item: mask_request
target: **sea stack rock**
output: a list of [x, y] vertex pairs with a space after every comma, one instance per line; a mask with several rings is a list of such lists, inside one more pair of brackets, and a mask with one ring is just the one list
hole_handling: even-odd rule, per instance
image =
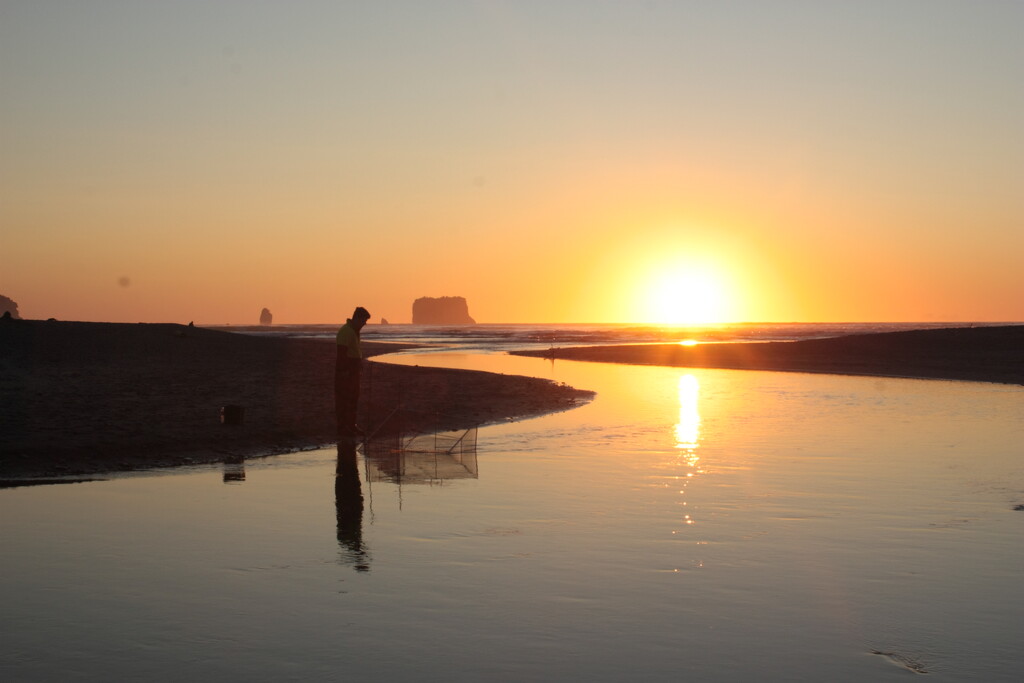
[[414, 301], [412, 312], [412, 323], [427, 325], [462, 325], [475, 324], [475, 320], [469, 315], [466, 299], [462, 297], [449, 296], [436, 298], [422, 297]]
[[268, 308], [263, 308], [260, 315], [260, 325], [268, 326], [272, 324], [273, 317], [271, 313]]
[[18, 304], [6, 296], [0, 295], [0, 311], [4, 314], [9, 314], [11, 319], [20, 319], [18, 308]]

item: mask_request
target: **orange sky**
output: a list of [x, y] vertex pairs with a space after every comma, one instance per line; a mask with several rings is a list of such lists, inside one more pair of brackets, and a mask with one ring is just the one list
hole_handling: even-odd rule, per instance
[[352, 8], [313, 2], [253, 7], [248, 3], [154, 3], [132, 8], [103, 0], [78, 6], [7, 5], [0, 13], [0, 83], [6, 96], [0, 166], [1, 293], [16, 300], [25, 318], [254, 324], [265, 305], [280, 323], [337, 323], [359, 304], [394, 322], [408, 322], [417, 296], [461, 295], [479, 322], [811, 321], [1024, 321], [1024, 277], [1018, 263], [1024, 251], [1024, 50], [1019, 39], [1024, 7], [1016, 3], [858, 3], [613, 3], [389, 2]]

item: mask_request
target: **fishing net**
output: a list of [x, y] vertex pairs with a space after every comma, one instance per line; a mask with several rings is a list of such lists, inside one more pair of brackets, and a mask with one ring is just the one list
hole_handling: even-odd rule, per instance
[[468, 429], [428, 432], [409, 427], [401, 431], [372, 434], [365, 440], [363, 447], [369, 480], [432, 483], [452, 479], [477, 478], [477, 443], [478, 427]]

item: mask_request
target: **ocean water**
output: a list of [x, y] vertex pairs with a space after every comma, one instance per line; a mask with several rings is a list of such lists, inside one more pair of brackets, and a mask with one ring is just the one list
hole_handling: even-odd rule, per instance
[[[788, 341], [880, 332], [988, 325], [995, 323], [744, 323], [698, 326], [633, 325], [627, 324], [482, 324], [465, 326], [393, 325], [369, 324], [362, 331], [363, 340], [372, 341], [430, 345], [441, 349], [491, 352], [518, 349], [632, 343], [673, 343], [683, 340], [703, 342], [747, 342]], [[315, 338], [333, 338], [339, 324], [324, 325], [227, 326], [215, 328], [252, 334]]]
[[183, 680], [594, 681], [900, 681], [917, 674], [941, 681], [1017, 681], [1024, 662], [1019, 640], [1024, 616], [1024, 521], [1023, 388], [1008, 385], [743, 371], [625, 366], [515, 357], [444, 339], [428, 352], [388, 355], [375, 362], [426, 364], [538, 376], [597, 391], [595, 400], [575, 410], [448, 435], [377, 446], [310, 451], [236, 464], [125, 476], [101, 482], [0, 490], [2, 641], [0, 676], [17, 681]]

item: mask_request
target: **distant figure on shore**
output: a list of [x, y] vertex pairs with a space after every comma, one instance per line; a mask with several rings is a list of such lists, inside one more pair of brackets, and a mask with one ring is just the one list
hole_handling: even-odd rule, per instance
[[271, 313], [268, 308], [263, 308], [260, 315], [260, 325], [267, 326], [272, 325], [273, 317]]
[[360, 376], [362, 355], [360, 345], [360, 332], [370, 317], [370, 313], [363, 307], [357, 307], [350, 318], [340, 328], [336, 336], [337, 354], [335, 377], [335, 400], [337, 433], [339, 437], [349, 437], [363, 434], [356, 422], [360, 384]]

